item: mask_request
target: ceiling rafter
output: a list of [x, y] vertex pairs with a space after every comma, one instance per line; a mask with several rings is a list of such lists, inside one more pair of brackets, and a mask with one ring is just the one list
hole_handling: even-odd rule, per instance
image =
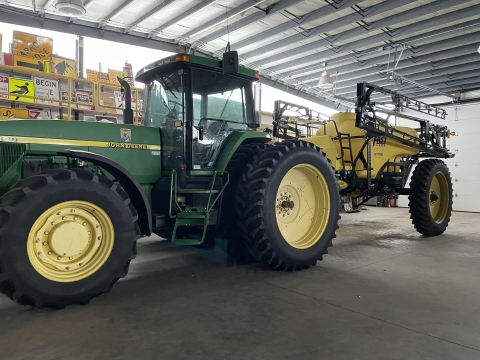
[[[258, 41], [262, 41], [285, 31], [291, 30], [313, 21], [329, 16], [347, 7], [356, 5], [362, 2], [362, 0], [344, 0], [337, 4], [337, 7], [330, 6], [321, 8], [296, 18], [274, 27], [263, 32], [237, 42], [233, 43], [233, 47], [237, 49], [256, 43]], [[308, 33], [309, 29], [304, 31]]]
[[154, 30], [149, 33], [149, 37], [151, 37], [165, 30], [187, 18], [193, 14], [201, 10], [215, 2], [217, 0], [204, 0], [200, 3], [199, 3], [191, 8], [180, 15], [161, 25]]
[[137, 26], [154, 16], [162, 10], [176, 1], [177, 0], [166, 0], [152, 9], [130, 24], [125, 28], [125, 32], [127, 33], [131, 33], [134, 29]]
[[251, 15], [246, 18], [230, 24], [229, 29], [225, 28], [216, 31], [204, 37], [199, 39], [202, 42], [207, 43], [211, 41], [221, 37], [225, 35], [229, 32], [231, 33], [243, 28], [263, 19], [265, 19], [278, 13], [303, 1], [304, 0], [280, 0], [268, 8], [266, 12], [258, 12]]
[[230, 18], [243, 12], [254, 7], [258, 6], [266, 0], [258, 0], [257, 2], [251, 1], [242, 4], [235, 8], [228, 10], [227, 8], [227, 12], [219, 16], [196, 28], [182, 35], [183, 38], [190, 38], [203, 32], [225, 21]]
[[133, 4], [136, 0], [125, 0], [120, 6], [106, 16], [103, 21], [98, 26], [103, 28], [107, 25], [106, 24], [113, 20], [122, 13], [125, 9]]
[[[422, 21], [401, 28], [390, 34], [383, 32], [379, 34], [371, 36], [367, 36], [360, 40], [352, 42], [336, 47], [335, 51], [328, 49], [315, 54], [304, 56], [298, 56], [298, 58], [280, 64], [275, 66], [276, 71], [286, 70], [295, 66], [302, 65], [308, 62], [317, 61], [323, 57], [341, 54], [350, 51], [366, 46], [369, 46], [387, 40], [392, 39], [395, 35], [400, 34], [405, 35], [424, 30], [434, 27], [440, 20], [436, 17]], [[398, 15], [390, 16], [380, 21], [382, 27], [374, 27], [378, 29], [387, 26], [393, 26], [405, 20], [415, 18], [415, 14], [424, 15], [436, 11], [449, 9], [455, 4], [456, 0], [443, 0], [440, 2], [435, 2], [424, 5], [414, 9], [406, 11]], [[308, 51], [316, 49], [320, 43], [319, 41], [308, 44], [300, 49], [295, 49], [284, 52], [277, 54], [280, 59], [285, 59], [295, 54], [294, 50], [298, 53], [308, 49]], [[361, 26], [337, 35], [337, 38], [349, 39], [358, 37], [366, 34], [366, 32]], [[464, 15], [469, 12], [464, 9], [456, 12], [445, 15], [458, 20], [458, 15]], [[474, 6], [475, 10], [480, 12], [480, 5]], [[392, 5], [397, 2], [391, 2]]]

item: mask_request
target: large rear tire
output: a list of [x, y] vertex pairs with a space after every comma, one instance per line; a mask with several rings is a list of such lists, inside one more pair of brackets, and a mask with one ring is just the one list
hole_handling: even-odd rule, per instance
[[24, 179], [0, 198], [0, 291], [21, 305], [29, 305], [37, 309], [50, 308], [63, 308], [71, 304], [86, 304], [93, 298], [103, 293], [109, 292], [118, 279], [126, 276], [130, 261], [136, 256], [136, 241], [141, 234], [137, 222], [137, 213], [126, 193], [107, 178], [81, 169], [66, 170], [56, 169]]
[[236, 196], [237, 225], [243, 238], [257, 258], [272, 268], [286, 270], [295, 270], [315, 265], [328, 251], [338, 227], [339, 213], [339, 194], [337, 182], [332, 167], [325, 154], [311, 143], [300, 141], [285, 141], [267, 149], [254, 167], [249, 167], [243, 172]]
[[409, 205], [412, 222], [417, 231], [426, 236], [436, 236], [442, 234], [446, 229], [450, 220], [453, 200], [452, 182], [448, 168], [443, 161], [436, 159], [426, 159], [419, 163], [416, 167], [412, 175], [410, 186]]

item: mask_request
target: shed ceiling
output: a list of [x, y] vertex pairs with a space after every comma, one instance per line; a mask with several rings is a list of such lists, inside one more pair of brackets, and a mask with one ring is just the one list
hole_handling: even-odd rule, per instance
[[[479, 65], [480, 25], [480, 1], [436, 0], [172, 0], [155, 1], [149, 0], [84, 0], [87, 14], [77, 19], [62, 16], [55, 9], [56, 0], [7, 0], [0, 7], [0, 21], [100, 38], [170, 51], [194, 51], [220, 58], [229, 40], [232, 49], [238, 50], [241, 63], [260, 72], [262, 82], [283, 89], [287, 88], [300, 96], [329, 107], [352, 106], [355, 100], [356, 82], [366, 81], [397, 90], [408, 96], [428, 96], [480, 89]], [[336, 92], [322, 91], [316, 86], [324, 68], [324, 62], [337, 83]], [[388, 79], [395, 60], [395, 72], [416, 83]]]

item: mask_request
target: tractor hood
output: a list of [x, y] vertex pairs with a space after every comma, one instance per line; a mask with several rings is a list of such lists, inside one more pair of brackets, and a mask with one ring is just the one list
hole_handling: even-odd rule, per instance
[[60, 150], [65, 149], [79, 148], [94, 152], [99, 148], [118, 148], [131, 149], [160, 150], [160, 141], [158, 129], [141, 127], [132, 125], [99, 123], [80, 121], [50, 120], [9, 120], [0, 122], [0, 143], [26, 144], [26, 153], [32, 153], [53, 154]]

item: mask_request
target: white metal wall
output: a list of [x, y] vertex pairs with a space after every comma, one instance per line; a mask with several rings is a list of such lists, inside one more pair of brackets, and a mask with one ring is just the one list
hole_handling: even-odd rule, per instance
[[[446, 141], [450, 149], [456, 156], [452, 159], [444, 159], [449, 168], [453, 182], [453, 210], [461, 211], [480, 212], [480, 104], [476, 103], [458, 106], [456, 110], [454, 106], [445, 107], [448, 115], [445, 121], [431, 118], [431, 122], [448, 125], [446, 126], [457, 134]], [[398, 202], [399, 206], [408, 206], [408, 198], [405, 196], [400, 196]], [[413, 122], [402, 120], [398, 125], [412, 126]], [[430, 104], [434, 101], [428, 101]]]

